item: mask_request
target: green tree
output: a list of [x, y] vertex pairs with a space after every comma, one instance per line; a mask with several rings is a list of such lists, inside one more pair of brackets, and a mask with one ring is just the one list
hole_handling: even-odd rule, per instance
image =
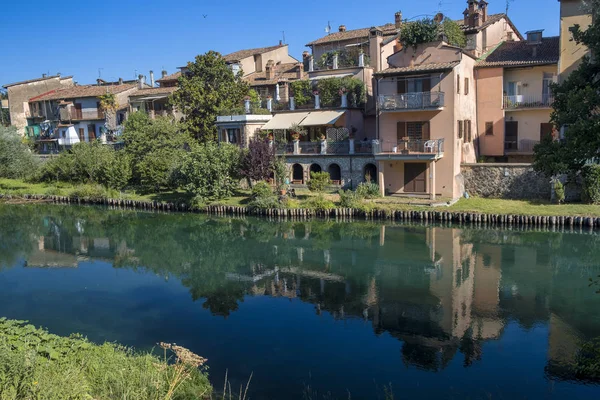
[[415, 48], [419, 44], [437, 41], [439, 36], [439, 27], [437, 23], [431, 19], [425, 18], [419, 21], [404, 23], [402, 26], [400, 33], [400, 41], [405, 49], [411, 47]]
[[[9, 108], [5, 109], [1, 107], [0, 108], [0, 125], [9, 126], [10, 124], [10, 113], [8, 109]], [[0, 89], [0, 100], [8, 100], [8, 94], [7, 94], [5, 89]]]
[[441, 29], [448, 43], [455, 46], [463, 48], [465, 47], [467, 42], [465, 33], [459, 25], [453, 20], [445, 17], [441, 25]]
[[[552, 86], [554, 97], [553, 110], [551, 116], [551, 120], [556, 127], [564, 127], [564, 138], [558, 142], [548, 139], [543, 141], [534, 148], [534, 169], [549, 176], [561, 173], [577, 173], [587, 163], [600, 157], [600, 87], [600, 63], [597, 57], [584, 57], [579, 67], [560, 83]], [[592, 54], [600, 54], [600, 0], [589, 0], [587, 5], [592, 16], [592, 23], [589, 27], [573, 26], [571, 30], [574, 41], [588, 47]]]
[[218, 52], [210, 51], [205, 54], [196, 56], [194, 62], [188, 62], [187, 71], [179, 80], [179, 90], [174, 93], [172, 101], [174, 106], [185, 115], [183, 120], [186, 131], [201, 142], [216, 141], [217, 137], [216, 118], [221, 110], [231, 109], [240, 105], [250, 89], [248, 84], [241, 79], [242, 71], [235, 75]]
[[18, 133], [15, 127], [5, 127], [0, 125], [0, 177], [13, 178], [24, 178], [34, 173], [37, 168], [37, 164], [35, 159], [28, 146], [24, 144], [22, 138]]
[[145, 112], [137, 112], [132, 114], [126, 122], [123, 137], [125, 145], [124, 151], [127, 155], [130, 162], [132, 174], [132, 182], [146, 190], [158, 191], [173, 188], [176, 184], [172, 179], [172, 174], [179, 166], [188, 147], [194, 143], [189, 135], [181, 131], [181, 126], [168, 117], [158, 117], [152, 121]]
[[321, 172], [310, 172], [310, 179], [308, 183], [308, 187], [310, 191], [321, 193], [324, 191], [326, 186], [330, 184], [330, 177], [329, 173], [323, 171]]

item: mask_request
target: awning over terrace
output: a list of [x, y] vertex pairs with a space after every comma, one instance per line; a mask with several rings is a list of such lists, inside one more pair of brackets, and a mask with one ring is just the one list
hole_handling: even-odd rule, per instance
[[300, 124], [309, 114], [309, 112], [296, 112], [294, 113], [281, 113], [277, 114], [268, 122], [260, 129], [264, 130], [285, 129], [289, 129], [291, 125], [296, 124]]
[[334, 111], [330, 110], [328, 111], [314, 111], [310, 112], [308, 116], [299, 124], [302, 126], [313, 126], [332, 125], [343, 115], [345, 111]]

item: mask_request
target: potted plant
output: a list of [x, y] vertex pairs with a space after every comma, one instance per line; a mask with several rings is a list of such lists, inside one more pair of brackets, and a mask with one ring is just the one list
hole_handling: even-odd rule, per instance
[[305, 136], [307, 132], [305, 128], [296, 123], [295, 123], [290, 126], [289, 131], [290, 129], [290, 134], [293, 140], [299, 140], [301, 136]]

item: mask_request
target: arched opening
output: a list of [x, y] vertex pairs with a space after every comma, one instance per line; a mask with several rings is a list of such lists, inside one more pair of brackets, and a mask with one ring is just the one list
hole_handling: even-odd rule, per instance
[[303, 182], [303, 167], [299, 164], [294, 164], [292, 168], [292, 183], [297, 184], [302, 184]]
[[365, 165], [363, 173], [363, 178], [368, 182], [374, 182], [376, 183], [378, 179], [377, 174], [377, 168], [374, 164], [370, 163], [369, 163]]
[[329, 164], [328, 170], [332, 184], [337, 184], [337, 185], [341, 184], [341, 169], [339, 165], [334, 163], [330, 165]]
[[322, 170], [321, 166], [318, 164], [311, 164], [310, 169], [311, 174], [313, 172], [318, 173], [316, 172], [321, 172]]

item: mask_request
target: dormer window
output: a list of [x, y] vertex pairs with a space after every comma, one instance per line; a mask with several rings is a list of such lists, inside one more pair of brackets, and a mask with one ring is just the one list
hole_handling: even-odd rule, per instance
[[234, 75], [237, 75], [239, 73], [240, 69], [240, 64], [238, 63], [234, 63], [229, 65]]
[[532, 31], [526, 32], [527, 38], [527, 42], [530, 44], [538, 44], [542, 42], [542, 34], [543, 30], [535, 30], [537, 31]]

